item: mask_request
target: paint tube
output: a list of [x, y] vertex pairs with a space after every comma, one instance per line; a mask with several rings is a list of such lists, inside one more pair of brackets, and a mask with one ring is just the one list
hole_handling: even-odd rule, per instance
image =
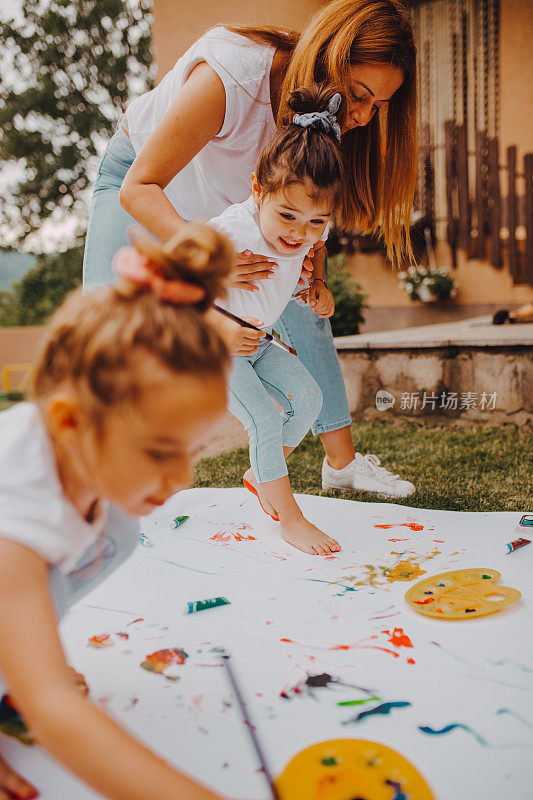
[[176, 528], [180, 527], [183, 523], [187, 521], [189, 517], [185, 515], [180, 515], [182, 516], [178, 516], [173, 520], [174, 524], [174, 528]]
[[520, 548], [525, 546], [531, 542], [531, 540], [523, 538], [519, 538], [507, 544], [505, 544], [500, 551], [506, 554], [511, 553]]
[[532, 542], [531, 539], [523, 537], [523, 533], [533, 533], [533, 514], [524, 514], [515, 529], [515, 533], [518, 534], [518, 538], [506, 544], [501, 548], [501, 552], [508, 554]]
[[230, 604], [230, 601], [223, 597], [218, 597], [209, 599], [190, 602], [185, 605], [182, 610], [183, 614], [190, 614], [205, 610], [211, 609], [216, 607]]

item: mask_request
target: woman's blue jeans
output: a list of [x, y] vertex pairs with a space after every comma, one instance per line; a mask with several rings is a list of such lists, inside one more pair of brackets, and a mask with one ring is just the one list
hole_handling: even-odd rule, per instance
[[[118, 250], [128, 244], [127, 230], [130, 226], [138, 224], [119, 205], [119, 192], [124, 178], [135, 157], [135, 151], [127, 135], [119, 125], [108, 145], [98, 171], [91, 208], [85, 250], [83, 270], [84, 287], [89, 288], [110, 283], [114, 280], [112, 261]], [[322, 408], [312, 428], [314, 435], [347, 427], [351, 420], [346, 392], [329, 321], [320, 318], [312, 312], [309, 306], [302, 306], [292, 299], [274, 327], [284, 341], [296, 349], [298, 357], [316, 381], [323, 395]]]

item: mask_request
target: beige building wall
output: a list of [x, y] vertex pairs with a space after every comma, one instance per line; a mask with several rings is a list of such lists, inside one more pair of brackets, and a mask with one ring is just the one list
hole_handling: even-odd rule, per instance
[[519, 165], [525, 152], [533, 152], [533, 0], [500, 0], [500, 135], [502, 156], [509, 145], [517, 145]]
[[218, 24], [245, 25], [275, 24], [298, 30], [302, 29], [306, 21], [323, 3], [318, 0], [193, 0], [154, 0], [154, 16], [153, 39], [159, 79], [171, 68], [177, 59], [205, 30]]

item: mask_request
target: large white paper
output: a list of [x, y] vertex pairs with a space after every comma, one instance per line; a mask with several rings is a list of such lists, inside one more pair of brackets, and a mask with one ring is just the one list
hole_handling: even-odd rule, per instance
[[[220, 661], [220, 648], [230, 652], [272, 772], [277, 774], [293, 755], [313, 742], [346, 737], [376, 740], [398, 750], [422, 772], [439, 800], [524, 800], [531, 798], [531, 760], [533, 756], [533, 648], [531, 604], [533, 597], [533, 545], [503, 556], [498, 548], [512, 539], [520, 514], [448, 512], [302, 496], [297, 498], [306, 516], [341, 543], [343, 550], [329, 559], [303, 554], [281, 540], [278, 525], [263, 514], [254, 498], [242, 489], [198, 489], [181, 492], [142, 524], [150, 547], [140, 545], [130, 560], [68, 615], [61, 628], [70, 663], [85, 674], [94, 700], [162, 756], [230, 798], [267, 798], [269, 794]], [[415, 613], [402, 600], [407, 589], [424, 576], [470, 567], [496, 568], [502, 575], [501, 583], [521, 590], [523, 600], [489, 617], [459, 621], [434, 620]], [[43, 800], [93, 800], [97, 796], [58, 767], [38, 747], [26, 748], [2, 736], [1, 752], [40, 789]], [[182, 648], [188, 655], [184, 664], [174, 666], [168, 678], [140, 668], [147, 656], [165, 648]], [[180, 612], [188, 601], [225, 596], [232, 604], [186, 616]], [[87, 646], [90, 636], [111, 633], [114, 646], [98, 649]], [[327, 686], [313, 687], [313, 677], [326, 674], [332, 677]], [[190, 517], [176, 530], [171, 519], [181, 513]], [[395, 579], [405, 570], [414, 572], [409, 581]], [[389, 713], [370, 713], [388, 703]], [[351, 706], [338, 705], [355, 699], [366, 702]]]

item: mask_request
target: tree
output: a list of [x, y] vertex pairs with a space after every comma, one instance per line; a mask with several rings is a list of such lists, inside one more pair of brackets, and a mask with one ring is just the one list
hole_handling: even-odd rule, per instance
[[0, 326], [12, 326], [35, 325], [44, 323], [55, 309], [60, 305], [67, 293], [76, 287], [81, 283], [83, 252], [82, 244], [58, 254], [42, 254], [37, 256], [36, 265], [23, 275], [21, 280], [15, 284], [10, 292], [0, 292]]
[[19, 242], [36, 230], [53, 214], [54, 221], [73, 215], [81, 220], [76, 236], [81, 236], [87, 215], [88, 188], [91, 182], [91, 170], [129, 98], [149, 88], [151, 81], [150, 27], [151, 21], [149, 0], [24, 0], [17, 20], [0, 21], [0, 52], [2, 56], [0, 75], [0, 163], [17, 165], [20, 176], [13, 188], [0, 199], [0, 213]]

